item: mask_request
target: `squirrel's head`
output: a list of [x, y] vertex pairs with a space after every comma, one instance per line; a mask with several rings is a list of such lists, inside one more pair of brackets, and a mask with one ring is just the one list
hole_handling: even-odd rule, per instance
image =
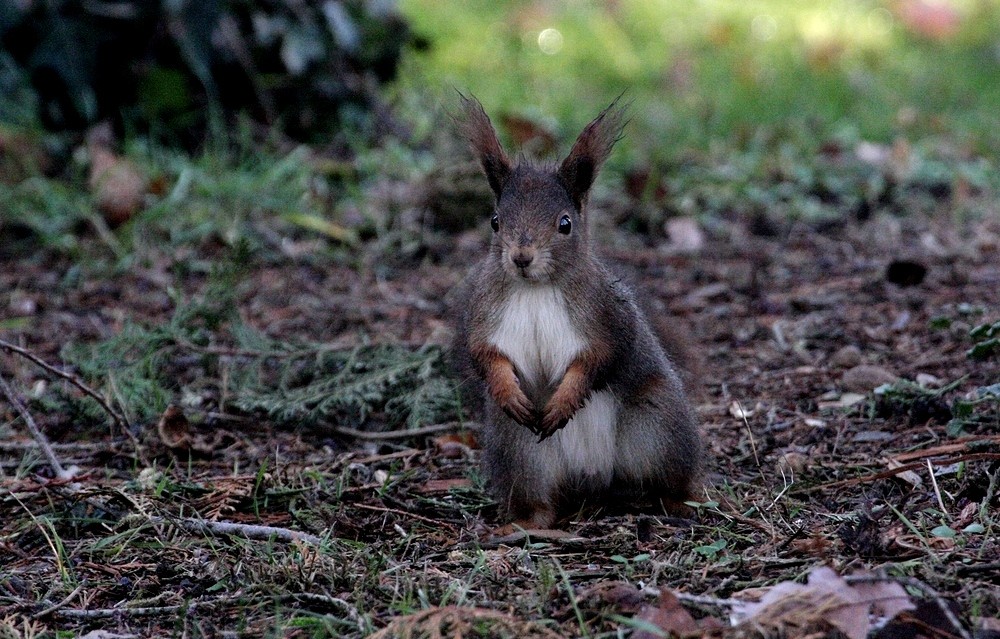
[[624, 123], [625, 108], [616, 100], [585, 128], [564, 160], [556, 167], [545, 167], [523, 162], [513, 165], [499, 142], [496, 132], [482, 106], [476, 99], [461, 96], [463, 111], [460, 125], [482, 167], [496, 199], [496, 206], [490, 222], [494, 235], [493, 248], [504, 269], [515, 278], [533, 282], [548, 282], [571, 267], [589, 251], [586, 207], [589, 191], [601, 166], [620, 137]]

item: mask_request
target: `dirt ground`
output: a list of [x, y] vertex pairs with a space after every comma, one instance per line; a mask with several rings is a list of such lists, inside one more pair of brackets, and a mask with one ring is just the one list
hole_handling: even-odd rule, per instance
[[[1000, 616], [1000, 408], [983, 390], [1000, 383], [998, 361], [967, 358], [970, 327], [1000, 318], [1000, 222], [954, 220], [946, 211], [934, 220], [884, 216], [820, 228], [802, 223], [763, 229], [747, 221], [721, 221], [688, 238], [652, 246], [632, 235], [602, 230], [606, 254], [631, 270], [657, 306], [689, 328], [701, 363], [695, 391], [710, 467], [701, 507], [687, 520], [646, 512], [586, 511], [559, 524], [565, 535], [491, 540], [495, 512], [478, 479], [474, 429], [448, 428], [423, 436], [359, 440], [329, 429], [276, 428], [266, 420], [215, 406], [191, 418], [199, 432], [226, 431], [228, 439], [217, 449], [180, 455], [159, 443], [154, 423], [140, 424], [134, 440], [111, 426], [81, 428], [71, 417], [27, 404], [64, 463], [83, 470], [74, 481], [54, 480], [12, 407], [0, 401], [0, 493], [0, 620], [75, 634], [99, 628], [139, 636], [361, 636], [386, 628], [382, 636], [434, 636], [434, 628], [467, 636], [616, 636], [653, 607], [658, 588], [706, 599], [686, 605], [695, 617], [727, 619], [726, 598], [745, 598], [825, 564], [843, 575], [864, 571], [916, 579], [951, 602], [966, 627]], [[486, 236], [472, 232], [436, 261], [393, 269], [386, 278], [344, 266], [287, 261], [255, 266], [239, 306], [245, 321], [268, 334], [348, 345], [366, 339], [420, 346], [446, 323], [444, 297], [481, 250]], [[81, 277], [70, 262], [22, 256], [0, 268], [0, 316], [29, 318], [0, 335], [55, 365], [66, 342], [106, 339], [129, 318], [156, 323], [170, 313], [173, 256], [164, 255], [111, 280]], [[297, 538], [250, 540], [190, 521], [258, 524], [330, 538], [320, 550]], [[20, 355], [2, 354], [0, 371], [25, 397], [45, 392], [46, 373]], [[841, 636], [821, 626], [735, 632], [704, 627], [702, 633], [729, 636]], [[961, 636], [947, 621], [924, 621], [925, 636]], [[898, 377], [914, 383], [877, 395], [872, 390]], [[193, 292], [204, 279], [194, 275], [183, 281]], [[962, 401], [973, 407], [970, 415], [955, 414]]]

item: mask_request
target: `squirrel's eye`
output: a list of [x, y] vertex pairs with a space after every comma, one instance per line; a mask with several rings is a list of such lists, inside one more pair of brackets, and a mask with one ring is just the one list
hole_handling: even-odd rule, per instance
[[570, 217], [568, 215], [564, 215], [559, 221], [558, 230], [560, 234], [568, 235], [571, 231], [572, 225]]
[[497, 215], [494, 215], [491, 220], [491, 227], [494, 232], [498, 232], [499, 228], [499, 220]]

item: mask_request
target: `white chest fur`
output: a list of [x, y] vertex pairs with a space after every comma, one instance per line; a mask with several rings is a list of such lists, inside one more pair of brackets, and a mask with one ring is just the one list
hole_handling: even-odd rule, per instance
[[573, 359], [585, 346], [582, 337], [571, 323], [562, 293], [554, 287], [525, 285], [516, 287], [506, 304], [496, 331], [492, 337], [493, 344], [511, 359], [520, 375], [522, 383], [533, 389], [542, 391], [558, 382]]
[[[563, 295], [553, 286], [522, 286], [515, 289], [505, 307], [491, 342], [514, 363], [526, 392], [535, 399], [547, 398], [561, 379], [570, 363], [585, 347], [584, 338], [571, 323]], [[563, 429], [539, 445], [551, 449], [554, 454], [550, 458], [553, 476], [537, 479], [541, 481], [559, 481], [559, 476], [582, 475], [600, 481], [609, 481], [614, 467], [615, 447], [614, 434], [620, 403], [609, 390], [594, 392]]]

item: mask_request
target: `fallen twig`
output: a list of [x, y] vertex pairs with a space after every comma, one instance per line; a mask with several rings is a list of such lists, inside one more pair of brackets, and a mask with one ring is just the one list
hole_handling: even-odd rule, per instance
[[[898, 467], [866, 475], [838, 481], [801, 488], [791, 491], [796, 494], [807, 493], [825, 489], [835, 488], [887, 478], [900, 474], [906, 471], [924, 468], [924, 462], [914, 462], [909, 464], [905, 464]], [[931, 460], [932, 465], [947, 465], [969, 461], [1000, 460], [1000, 453], [984, 453], [972, 453], [955, 457], [935, 460]]]
[[[53, 443], [49, 443], [53, 450], [62, 450], [74, 452], [89, 452], [97, 450], [106, 450], [109, 445], [105, 442], [96, 443], [88, 442], [73, 442], [63, 443], [59, 442]], [[0, 441], [0, 451], [7, 451], [16, 452], [35, 447], [34, 443], [21, 441]]]
[[209, 521], [190, 519], [170, 519], [159, 517], [150, 517], [154, 523], [164, 523], [173, 524], [192, 532], [208, 532], [241, 536], [246, 538], [265, 541], [273, 538], [290, 543], [301, 541], [316, 545], [322, 544], [323, 539], [315, 535], [285, 528], [262, 525], [242, 524], [233, 522]]
[[409, 449], [383, 454], [373, 455], [361, 458], [353, 458], [350, 454], [342, 457], [341, 462], [346, 464], [348, 463], [369, 464], [379, 462], [418, 456], [425, 452], [417, 449], [409, 448]]
[[129, 434], [126, 420], [112, 408], [105, 398], [86, 384], [76, 376], [51, 365], [25, 349], [0, 339], [0, 349], [20, 355], [47, 371], [69, 382], [99, 403], [103, 410], [109, 414], [117, 427]]
[[81, 593], [85, 585], [81, 584], [80, 585], [59, 602], [31, 616], [32, 619], [36, 619], [44, 617], [64, 607]]
[[380, 512], [390, 513], [414, 519], [428, 523], [438, 527], [444, 527], [452, 529], [452, 525], [444, 521], [436, 520], [414, 513], [392, 508], [358, 503], [352, 503], [352, 507], [360, 508], [373, 511]]
[[58, 478], [67, 480], [74, 478], [75, 472], [65, 469], [57, 457], [46, 437], [38, 427], [33, 418], [4, 377], [0, 373], [0, 390], [24, 421], [30, 433]]
[[[672, 594], [677, 597], [678, 600], [693, 604], [723, 608], [731, 608], [745, 605], [747, 602], [742, 600], [727, 598], [718, 598], [705, 595], [693, 595], [671, 590]], [[641, 590], [641, 593], [659, 597], [663, 591], [659, 588], [648, 586]]]
[[366, 431], [342, 426], [333, 428], [336, 433], [358, 439], [372, 441], [403, 439], [428, 435], [448, 431], [465, 429], [466, 430], [476, 430], [479, 425], [469, 422], [449, 422], [417, 428], [385, 431]]
[[243, 599], [242, 594], [233, 596], [204, 601], [192, 601], [187, 603], [153, 607], [81, 609], [63, 609], [55, 611], [54, 615], [58, 617], [78, 619], [98, 619], [116, 617], [133, 617], [169, 615], [185, 609], [189, 614], [200, 608], [209, 608], [239, 601]]
[[930, 448], [897, 454], [892, 457], [897, 461], [903, 462], [941, 455], [973, 450], [976, 447], [985, 447], [990, 444], [1000, 445], [1000, 435], [985, 435], [981, 436], [969, 437], [952, 443], [937, 446]]

